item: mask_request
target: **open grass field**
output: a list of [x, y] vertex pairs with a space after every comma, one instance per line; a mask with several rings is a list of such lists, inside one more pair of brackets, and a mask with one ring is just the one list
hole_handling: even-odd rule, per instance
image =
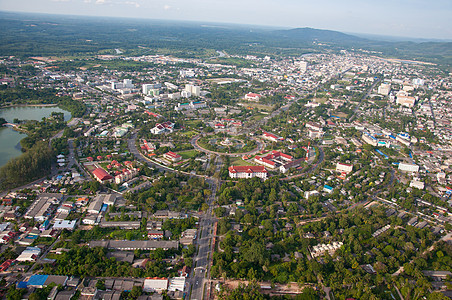
[[240, 158], [234, 158], [236, 159], [231, 159], [231, 165], [238, 166], [242, 166], [255, 165], [251, 162], [252, 160], [250, 159], [249, 161], [245, 161]]
[[183, 159], [187, 159], [195, 157], [199, 152], [196, 150], [189, 150], [187, 151], [179, 152], [178, 154], [182, 156]]
[[258, 103], [252, 102], [240, 102], [242, 103], [244, 107], [252, 107], [260, 110], [269, 111], [273, 111], [274, 107], [274, 105], [266, 105]]

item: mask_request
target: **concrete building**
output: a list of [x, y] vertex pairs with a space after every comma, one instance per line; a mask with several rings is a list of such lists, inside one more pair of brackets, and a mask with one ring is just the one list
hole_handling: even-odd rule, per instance
[[308, 66], [308, 62], [304, 61], [296, 61], [294, 64], [296, 68], [297, 68], [302, 72], [306, 72]]
[[388, 96], [391, 89], [391, 85], [386, 83], [382, 83], [379, 87], [378, 90], [378, 94], [385, 96]]
[[88, 246], [92, 248], [95, 247], [102, 247], [110, 249], [114, 249], [122, 251], [145, 250], [152, 250], [161, 249], [166, 250], [179, 247], [179, 241], [172, 241], [150, 240], [137, 240], [133, 241], [121, 240], [103, 240], [99, 241], [91, 241]]
[[344, 172], [348, 174], [349, 173], [353, 171], [353, 165], [341, 163], [337, 163], [336, 166], [336, 171], [339, 172]]
[[101, 183], [111, 182], [113, 180], [113, 176], [112, 176], [105, 171], [105, 170], [101, 168], [98, 168], [93, 171], [92, 172], [93, 175], [95, 179]]
[[201, 95], [201, 91], [199, 86], [192, 85], [187, 83], [184, 90], [188, 92], [193, 96], [198, 97]]
[[244, 98], [245, 100], [258, 102], [262, 96], [259, 94], [253, 93], [250, 93], [246, 94]]
[[54, 223], [53, 229], [58, 230], [64, 230], [64, 229], [72, 231], [74, 230], [77, 222], [77, 220], [61, 220]]
[[153, 278], [149, 278], [144, 280], [143, 289], [143, 291], [148, 293], [155, 292], [161, 293], [163, 291], [168, 289], [168, 279], [166, 278], [161, 278], [155, 277]]
[[316, 257], [321, 256], [327, 253], [327, 252], [331, 255], [333, 255], [336, 250], [340, 248], [343, 244], [342, 242], [334, 242], [331, 244], [320, 244], [312, 247], [311, 252], [310, 250], [311, 255], [313, 258]]
[[250, 178], [257, 177], [262, 179], [266, 179], [268, 175], [268, 171], [266, 170], [264, 166], [231, 166], [228, 168], [229, 172], [229, 177], [232, 178]]
[[207, 102], [201, 101], [194, 102], [192, 101], [188, 103], [179, 103], [176, 107], [175, 105], [175, 110], [178, 111], [189, 110], [193, 110], [203, 108], [207, 106], [206, 103]]
[[400, 171], [411, 172], [418, 172], [419, 170], [419, 166], [415, 164], [401, 163], [400, 163], [398, 167], [398, 168]]
[[182, 156], [170, 151], [166, 153], [162, 156], [166, 159], [174, 163], [175, 162], [181, 161], [182, 160]]
[[362, 139], [364, 142], [373, 146], [377, 146], [378, 144], [378, 140], [374, 137], [371, 135], [367, 133], [363, 133], [362, 138]]

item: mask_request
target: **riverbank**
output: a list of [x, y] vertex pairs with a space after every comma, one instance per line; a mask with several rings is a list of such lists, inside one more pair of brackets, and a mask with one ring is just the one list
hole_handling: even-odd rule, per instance
[[32, 133], [22, 126], [17, 124], [13, 124], [13, 119], [28, 120], [34, 120], [40, 122], [44, 118], [48, 118], [54, 112], [64, 113], [66, 122], [69, 122], [72, 118], [72, 113], [60, 108], [55, 104], [47, 105], [49, 104], [34, 105], [28, 104], [30, 105], [17, 105], [0, 108], [0, 117], [5, 119], [10, 124], [1, 127], [0, 142], [0, 168], [6, 165], [8, 161], [14, 158], [17, 158], [24, 154], [18, 145], [20, 145], [21, 141]]
[[60, 104], [10, 104], [12, 105], [0, 106], [0, 109], [6, 108], [23, 107], [56, 107]]

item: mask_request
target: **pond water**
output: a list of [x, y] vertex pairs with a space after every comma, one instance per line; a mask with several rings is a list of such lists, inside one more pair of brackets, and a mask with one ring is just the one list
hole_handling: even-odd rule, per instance
[[[22, 106], [19, 107], [12, 107], [0, 109], [0, 118], [4, 118], [8, 122], [12, 123], [14, 119], [25, 120], [36, 120], [40, 121], [44, 117], [49, 117], [52, 112], [59, 112], [64, 113], [64, 118], [67, 122], [71, 117], [70, 113], [57, 107]], [[26, 134], [16, 131], [11, 128], [4, 127], [0, 127], [0, 167], [4, 166], [9, 160], [21, 155], [22, 153], [20, 145], [20, 140], [27, 136]]]

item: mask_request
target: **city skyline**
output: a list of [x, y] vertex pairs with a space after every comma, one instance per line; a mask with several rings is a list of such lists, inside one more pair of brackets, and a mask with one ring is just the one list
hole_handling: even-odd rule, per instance
[[452, 39], [452, 22], [450, 18], [452, 11], [452, 2], [445, 0], [430, 2], [419, 0], [411, 1], [403, 0], [391, 1], [385, 0], [377, 3], [368, 1], [348, 0], [337, 2], [329, 0], [324, 0], [315, 2], [287, 0], [280, 2], [269, 0], [258, 1], [250, 0], [243, 1], [233, 0], [229, 1], [219, 0], [215, 1], [197, 0], [188, 1], [170, 0], [147, 1], [143, 0], [22, 0], [16, 1], [0, 0], [0, 10], [20, 12], [92, 16], [137, 18], [152, 19], [240, 24], [295, 28], [302, 27], [309, 27], [355, 33], [417, 38], [438, 39]]

